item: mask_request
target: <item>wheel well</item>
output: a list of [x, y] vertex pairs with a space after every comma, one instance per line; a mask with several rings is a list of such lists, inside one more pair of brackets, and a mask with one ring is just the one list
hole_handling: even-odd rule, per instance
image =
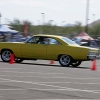
[[60, 54], [59, 56], [58, 54], [58, 59], [59, 61], [60, 56], [64, 54]]
[[10, 49], [5, 49], [7, 48], [3, 49], [2, 48], [1, 53], [5, 50], [7, 50], [11, 51], [12, 54], [14, 52]]

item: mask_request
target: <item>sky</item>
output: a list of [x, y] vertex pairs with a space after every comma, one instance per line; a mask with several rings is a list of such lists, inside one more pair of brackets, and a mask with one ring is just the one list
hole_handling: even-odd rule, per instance
[[[88, 0], [0, 0], [0, 4], [1, 22], [2, 24], [6, 24], [15, 19], [19, 19], [20, 21], [24, 20], [28, 20], [29, 21], [33, 23], [31, 24], [37, 25], [49, 22], [51, 19], [54, 26], [55, 24], [61, 26], [69, 23], [71, 24], [75, 24], [76, 21], [81, 22], [83, 26], [84, 25], [86, 24], [86, 8], [87, 2]], [[99, 19], [100, 17], [100, 0], [89, 0], [89, 21], [88, 23], [92, 23], [94, 21]]]

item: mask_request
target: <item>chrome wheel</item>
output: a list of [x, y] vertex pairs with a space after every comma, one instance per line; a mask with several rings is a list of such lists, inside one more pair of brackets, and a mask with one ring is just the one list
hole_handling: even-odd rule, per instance
[[62, 55], [61, 57], [60, 55], [59, 62], [61, 65], [62, 66], [69, 66], [71, 64], [71, 60], [72, 61], [70, 56], [66, 55]]
[[4, 50], [1, 54], [1, 59], [5, 62], [6, 62], [10, 61], [12, 52], [9, 50]]

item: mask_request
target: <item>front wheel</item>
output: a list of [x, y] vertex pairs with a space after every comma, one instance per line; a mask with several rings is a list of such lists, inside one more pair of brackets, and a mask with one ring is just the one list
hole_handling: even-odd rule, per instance
[[61, 55], [59, 58], [59, 64], [60, 62], [61, 66], [68, 67], [72, 62], [72, 58], [70, 56], [66, 55]]
[[77, 67], [83, 62], [81, 61], [74, 60], [70, 65], [70, 66]]

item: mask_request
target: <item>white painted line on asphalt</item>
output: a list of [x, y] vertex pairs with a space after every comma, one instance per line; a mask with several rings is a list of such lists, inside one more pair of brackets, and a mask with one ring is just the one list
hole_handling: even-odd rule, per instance
[[63, 73], [49, 73], [39, 72], [33, 71], [35, 72], [22, 72], [10, 71], [3, 71], [1, 72], [5, 72], [18, 73], [35, 73], [48, 74], [65, 74]]
[[[41, 76], [12, 76], [12, 75], [0, 75], [0, 76], [12, 76], [12, 77], [37, 77], [37, 78], [51, 78], [51, 79], [54, 79], [55, 78], [55, 79], [58, 79], [61, 78], [61, 79], [73, 79], [76, 80], [77, 79], [77, 80], [83, 80], [84, 79], [85, 80], [86, 79], [86, 80], [91, 80], [92, 79], [92, 80], [100, 80], [100, 78], [73, 78], [73, 77], [41, 77]], [[57, 73], [42, 73], [42, 74], [57, 74]], [[26, 72], [26, 73], [30, 73], [30, 72]], [[31, 73], [34, 73], [34, 72], [31, 72]], [[18, 72], [21, 73], [21, 72]], [[23, 73], [23, 72], [22, 73]], [[24, 72], [25, 73], [25, 72]]]
[[9, 69], [7, 70], [11, 69], [9, 70], [14, 69], [23, 69], [21, 68], [0, 68], [1, 69]]
[[[10, 75], [0, 75], [1, 76], [6, 76], [17, 77], [31, 77], [42, 78], [47, 78], [49, 77], [45, 77], [37, 76], [16, 76], [12, 75], [14, 76]], [[50, 78], [52, 78], [51, 76]]]
[[[83, 83], [71, 82], [37, 82], [40, 84], [44, 84], [42, 83], [46, 84], [44, 83], [49, 84], [51, 83], [56, 84], [81, 84], [84, 85], [82, 84], [89, 85], [96, 85], [94, 84], [100, 85], [100, 83]], [[0, 81], [1, 82], [13, 82], [11, 81]]]
[[[76, 91], [76, 92], [80, 91], [79, 89], [71, 89], [73, 88], [69, 89], [71, 88], [63, 89], [45, 89], [33, 88], [29, 88], [25, 89], [0, 89], [0, 91], [21, 91], [25, 90], [23, 91], [32, 90], [47, 91]], [[93, 93], [100, 94], [100, 92], [96, 92], [99, 90], [87, 90], [89, 91], [85, 90], [80, 90], [82, 91], [80, 92], [87, 92], [91, 93], [92, 92]], [[0, 97], [2, 97], [1, 95]]]
[[88, 92], [96, 93], [100, 94], [100, 92], [95, 92], [99, 90], [94, 90], [96, 91], [92, 90], [83, 90], [71, 88], [61, 89], [44, 89], [32, 88], [27, 88], [29, 89], [38, 90], [42, 90], [53, 91], [57, 91], [55, 90], [60, 91], [75, 91]]
[[[1, 76], [5, 76], [18, 77], [31, 77], [44, 78], [48, 78], [49, 80], [49, 78], [53, 79], [53, 78], [57, 79], [61, 78], [62, 79], [68, 79], [81, 80], [100, 80], [100, 78], [79, 78], [67, 77], [47, 77], [35, 76], [16, 76], [12, 75], [14, 76], [10, 75], [0, 75]], [[17, 72], [20, 73], [31, 73], [29, 72]], [[52, 74], [52, 73], [42, 73], [45, 74]], [[53, 74], [57, 74], [58, 73], [54, 73]], [[35, 72], [30, 72], [33, 73]], [[42, 72], [37, 72], [40, 73]], [[8, 70], [7, 72], [9, 72]], [[61, 73], [60, 72], [60, 74], [61, 74]], [[62, 74], [63, 74], [63, 73], [62, 72]], [[52, 82], [51, 81], [51, 83], [52, 83]], [[83, 82], [83, 84], [84, 84], [84, 83]]]
[[[42, 78], [49, 78], [54, 79], [52, 78], [61, 79], [59, 78], [64, 79], [76, 79], [74, 80], [78, 79], [79, 80], [84, 80], [82, 79], [86, 80], [84, 79], [88, 80], [91, 79], [89, 80], [94, 79], [95, 80], [96, 79], [100, 80], [100, 78], [78, 78], [68, 77], [40, 77]], [[32, 76], [35, 77], [39, 77], [41, 76]]]
[[100, 85], [100, 83], [81, 83], [77, 82], [79, 83], [75, 82], [37, 82], [40, 84], [46, 83], [47, 85], [47, 83], [60, 84], [86, 84], [84, 85], [88, 84], [86, 85], [91, 85], [95, 84]]
[[[82, 84], [89, 85], [97, 85], [95, 84], [100, 85], [100, 83], [83, 83], [71, 82], [37, 82], [40, 84], [44, 84], [42, 83], [46, 84], [44, 83], [49, 84], [51, 83], [56, 84], [79, 84], [82, 85], [80, 84], [84, 85]], [[5, 83], [9, 82], [8, 83], [13, 81], [0, 81], [2, 83], [3, 82], [7, 82]]]
[[[29, 81], [21, 81], [8, 79], [0, 78], [2, 80], [10, 81], [11, 82], [15, 82], [24, 83], [36, 85], [44, 86], [49, 87], [53, 87], [63, 89], [75, 91], [87, 92], [92, 93], [99, 93], [100, 95], [100, 92], [96, 92], [91, 90], [86, 90], [80, 89], [70, 88], [58, 86], [52, 85], [42, 84], [36, 83]], [[39, 90], [41, 90], [40, 88]], [[44, 90], [43, 88], [42, 90]]]
[[[69, 89], [71, 88], [65, 89], [45, 89], [33, 88], [22, 89], [18, 89], [14, 88], [16, 89], [0, 89], [0, 91], [21, 91], [25, 90], [25, 91], [30, 89], [31, 90], [35, 90], [48, 91], [74, 91], [78, 92], [80, 90], [78, 89]], [[100, 90], [87, 90], [89, 91], [85, 90], [82, 90], [82, 92], [92, 92], [93, 91], [95, 93], [100, 93], [100, 92], [97, 91], [100, 91]], [[1, 96], [0, 95], [0, 97], [1, 97]]]
[[8, 90], [27, 90], [25, 89], [18, 89], [14, 88], [16, 89], [0, 89], [0, 91], [3, 90], [3, 91]]

